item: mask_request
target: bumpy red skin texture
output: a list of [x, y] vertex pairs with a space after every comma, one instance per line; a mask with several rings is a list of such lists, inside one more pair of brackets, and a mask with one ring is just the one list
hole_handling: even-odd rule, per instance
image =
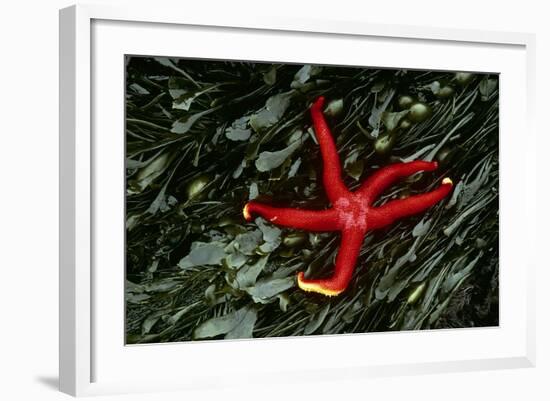
[[452, 181], [446, 177], [438, 188], [430, 192], [413, 196], [403, 199], [390, 201], [379, 207], [371, 206], [383, 191], [401, 179], [421, 171], [432, 171], [438, 168], [437, 162], [415, 161], [404, 163], [396, 163], [380, 169], [364, 181], [358, 190], [350, 192], [343, 182], [340, 162], [335, 143], [322, 111], [325, 98], [319, 97], [313, 104], [310, 109], [316, 136], [318, 140], [323, 161], [323, 185], [332, 207], [325, 210], [308, 210], [289, 208], [278, 208], [252, 201], [246, 204], [243, 210], [244, 217], [250, 222], [255, 215], [260, 215], [276, 225], [310, 231], [340, 231], [342, 236], [340, 249], [337, 256], [333, 276], [323, 279], [305, 279], [302, 272], [298, 274], [298, 284], [303, 290], [315, 292], [330, 296], [338, 295], [347, 288], [352, 277], [365, 234], [369, 231], [389, 225], [398, 219], [420, 213], [444, 199], [452, 190]]

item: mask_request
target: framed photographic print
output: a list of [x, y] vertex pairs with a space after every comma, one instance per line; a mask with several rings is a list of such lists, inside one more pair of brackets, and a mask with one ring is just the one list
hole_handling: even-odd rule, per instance
[[[143, 10], [80, 5], [60, 11], [61, 238], [60, 289], [60, 390], [76, 395], [167, 389], [196, 389], [206, 385], [229, 386], [242, 374], [266, 384], [275, 376], [284, 381], [347, 377], [362, 378], [380, 375], [530, 366], [534, 363], [534, 305], [530, 229], [534, 224], [534, 202], [523, 188], [534, 187], [532, 149], [523, 145], [532, 139], [533, 37], [529, 35], [269, 18], [243, 19]], [[220, 354], [227, 363], [211, 364]]]

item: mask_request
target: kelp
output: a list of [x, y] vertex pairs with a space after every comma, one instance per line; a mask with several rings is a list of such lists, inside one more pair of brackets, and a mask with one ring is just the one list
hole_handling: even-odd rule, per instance
[[[290, 65], [166, 58], [132, 57], [127, 62], [126, 103], [126, 337], [128, 344], [209, 339], [264, 337], [488, 326], [498, 324], [498, 76], [483, 74], [305, 65]], [[321, 94], [329, 100], [325, 112], [335, 136], [347, 185], [352, 189], [377, 168], [393, 162], [419, 159], [440, 161], [436, 173], [417, 175], [397, 184], [379, 198], [378, 204], [432, 189], [446, 175], [456, 183], [452, 196], [423, 214], [400, 221], [390, 227], [369, 233], [365, 239], [350, 287], [339, 297], [329, 298], [300, 291], [294, 279], [299, 270], [318, 277], [329, 274], [341, 239], [337, 233], [312, 233], [276, 227], [261, 219], [247, 224], [242, 216], [242, 207], [249, 198], [289, 207], [322, 208], [328, 205], [321, 180], [322, 163], [308, 112], [311, 101]]]

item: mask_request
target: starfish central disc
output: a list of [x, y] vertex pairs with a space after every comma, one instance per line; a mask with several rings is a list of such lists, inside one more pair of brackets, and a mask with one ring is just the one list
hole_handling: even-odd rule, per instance
[[379, 207], [372, 206], [383, 191], [399, 180], [421, 171], [433, 171], [438, 167], [436, 162], [418, 161], [403, 163], [397, 163], [381, 168], [365, 180], [357, 191], [352, 192], [348, 190], [343, 181], [339, 157], [333, 138], [322, 111], [324, 98], [319, 96], [310, 108], [315, 133], [319, 143], [323, 164], [323, 186], [331, 204], [330, 208], [322, 210], [309, 210], [290, 208], [278, 208], [252, 201], [246, 204], [243, 209], [243, 217], [250, 222], [254, 215], [259, 215], [279, 226], [312, 231], [337, 231], [341, 233], [341, 245], [335, 261], [334, 272], [330, 277], [322, 279], [306, 279], [303, 272], [299, 273], [297, 278], [299, 287], [305, 291], [315, 292], [329, 296], [339, 295], [347, 288], [352, 278], [365, 234], [369, 231], [389, 225], [398, 219], [423, 212], [443, 199], [451, 192], [453, 184], [450, 178], [444, 178], [440, 186], [431, 192], [411, 196], [405, 199], [393, 200]]
[[353, 194], [347, 197], [342, 197], [335, 201], [333, 207], [336, 211], [338, 216], [338, 220], [341, 226], [340, 228], [343, 230], [359, 229], [365, 231], [367, 230], [367, 219], [368, 209], [367, 205], [362, 198], [359, 198]]

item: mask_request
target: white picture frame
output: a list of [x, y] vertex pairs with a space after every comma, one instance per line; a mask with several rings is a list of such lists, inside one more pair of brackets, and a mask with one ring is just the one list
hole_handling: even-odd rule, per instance
[[[280, 382], [380, 376], [535, 366], [534, 243], [526, 234], [536, 232], [534, 195], [529, 198], [521, 188], [536, 188], [535, 147], [518, 147], [518, 141], [534, 141], [534, 34], [494, 32], [391, 25], [375, 25], [365, 22], [292, 19], [258, 15], [228, 18], [212, 9], [208, 15], [193, 12], [188, 4], [185, 13], [159, 8], [114, 8], [102, 5], [79, 5], [60, 10], [60, 390], [76, 396], [100, 394], [201, 388], [234, 385], [233, 374], [245, 373], [258, 382], [268, 385], [275, 375]], [[282, 61], [331, 62], [355, 65], [397, 66], [398, 59], [382, 51], [369, 62], [350, 50], [370, 45], [373, 49], [395, 46], [427, 53], [421, 61], [408, 56], [406, 67], [499, 72], [504, 78], [501, 91], [501, 263], [501, 324], [498, 328], [356, 335], [170, 344], [124, 347], [120, 310], [123, 305], [123, 264], [121, 240], [123, 221], [120, 216], [124, 191], [119, 178], [123, 175], [122, 126], [123, 70], [109, 74], [121, 54], [146, 54]], [[199, 361], [220, 353], [242, 359], [234, 373]], [[203, 40], [208, 50], [183, 47], [175, 39], [163, 41], [163, 48], [153, 48], [159, 40], [175, 34]], [[333, 55], [298, 53], [300, 42], [334, 49]], [[254, 35], [259, 35], [274, 46], [267, 50], [253, 49]], [[315, 348], [342, 350], [334, 357], [316, 359]], [[248, 51], [239, 46], [215, 46], [221, 33], [233, 44], [247, 43]], [[270, 367], [252, 367], [249, 363], [259, 356], [271, 362]], [[192, 371], [177, 363], [183, 356], [197, 362]], [[375, 351], [390, 344], [398, 355], [389, 356]], [[93, 135], [99, 130], [115, 132], [118, 126], [121, 134], [108, 137]], [[131, 369], [140, 360], [151, 372], [138, 373]], [[114, 265], [112, 277], [102, 269], [106, 260]], [[438, 62], [428, 54], [435, 49], [445, 56]], [[525, 134], [520, 137], [506, 134], [520, 127]], [[109, 230], [106, 221], [116, 225], [119, 220], [122, 230]], [[514, 247], [507, 246], [517, 230], [523, 238], [515, 238]], [[292, 360], [298, 350], [306, 356], [305, 360]], [[451, 53], [467, 55], [459, 63]], [[165, 361], [166, 369], [159, 368], [155, 361]], [[331, 42], [337, 39], [340, 50]], [[460, 344], [475, 344], [466, 349]]]

